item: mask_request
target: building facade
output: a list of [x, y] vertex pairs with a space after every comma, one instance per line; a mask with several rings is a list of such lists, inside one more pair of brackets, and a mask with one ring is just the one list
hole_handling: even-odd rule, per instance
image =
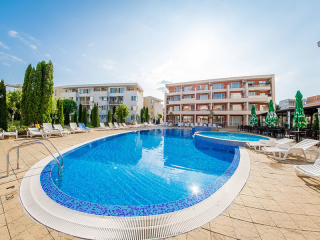
[[286, 100], [281, 100], [279, 103], [280, 108], [283, 109], [295, 108], [296, 100], [297, 99], [284, 99]]
[[146, 96], [148, 97], [144, 97], [144, 107], [148, 107], [148, 111], [154, 120], [153, 115], [156, 119], [159, 113], [163, 115], [163, 103], [162, 105], [163, 100], [150, 96]]
[[83, 108], [85, 107], [89, 110], [88, 115], [88, 122], [89, 121], [91, 113], [94, 103], [98, 103], [99, 107], [99, 118], [100, 122], [107, 122], [108, 109], [109, 111], [110, 109], [112, 114], [113, 107], [116, 107], [123, 103], [124, 103], [129, 107], [130, 111], [130, 116], [126, 118], [126, 122], [131, 123], [137, 120], [136, 115], [140, 114], [140, 110], [143, 106], [143, 90], [138, 83], [112, 83], [108, 84], [102, 84], [80, 85], [70, 85], [66, 86], [54, 87], [54, 91], [53, 95], [55, 99], [60, 98], [65, 99], [69, 99], [74, 100], [77, 104], [79, 106], [81, 102]]
[[[257, 114], [268, 111], [268, 104], [271, 98], [275, 104], [275, 85], [274, 74], [269, 75], [262, 75], [241, 77], [214, 79], [167, 84], [166, 83], [167, 92], [164, 97], [165, 101], [164, 121], [169, 122], [176, 123], [180, 122], [207, 123], [225, 124], [226, 126], [249, 125], [251, 110], [251, 106], [255, 105]], [[213, 110], [214, 114], [213, 120], [209, 119], [209, 110]]]

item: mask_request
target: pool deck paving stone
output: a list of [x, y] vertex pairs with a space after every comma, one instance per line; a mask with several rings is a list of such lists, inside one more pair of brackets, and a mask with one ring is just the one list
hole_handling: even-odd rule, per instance
[[[166, 239], [175, 240], [257, 239], [263, 240], [273, 239], [304, 239], [311, 240], [320, 239], [320, 180], [313, 178], [300, 178], [296, 176], [293, 165], [298, 164], [306, 164], [302, 158], [296, 157], [289, 157], [285, 162], [279, 162], [273, 159], [272, 155], [267, 155], [248, 149], [251, 161], [251, 168], [250, 175], [246, 184], [239, 195], [227, 209], [218, 217], [206, 225], [187, 233]], [[13, 139], [0, 140], [0, 240], [11, 239], [53, 239], [57, 240], [72, 239], [80, 239], [57, 231], [38, 223], [25, 214], [19, 201], [19, 185], [26, 172], [36, 163], [49, 155], [43, 146], [33, 145], [20, 150], [20, 169], [16, 169], [16, 154], [13, 150], [10, 155], [10, 176], [6, 178], [6, 152], [12, 147], [22, 143]], [[82, 133], [72, 134], [67, 137], [52, 137], [51, 139], [60, 151], [77, 144], [101, 137], [131, 130], [101, 131], [95, 130], [91, 133]], [[236, 133], [235, 129], [223, 129], [223, 131], [232, 131]], [[318, 147], [312, 147], [312, 150], [320, 151]], [[48, 145], [51, 150], [55, 152], [53, 148]]]

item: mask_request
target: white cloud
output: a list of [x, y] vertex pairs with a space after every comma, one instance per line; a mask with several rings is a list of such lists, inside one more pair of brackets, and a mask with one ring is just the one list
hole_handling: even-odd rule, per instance
[[1, 42], [0, 43], [0, 47], [4, 48], [5, 49], [9, 49], [11, 48], [7, 46]]
[[49, 54], [45, 54], [45, 56], [51, 58], [51, 55]]
[[88, 46], [90, 47], [96, 44], [93, 43], [89, 43]]
[[4, 53], [2, 52], [0, 52], [0, 56], [1, 54], [4, 58], [16, 61], [23, 62], [24, 64], [23, 60], [13, 55]]
[[3, 65], [10, 66], [11, 64], [4, 62]]
[[32, 49], [37, 50], [37, 47], [34, 45], [29, 45]]
[[81, 54], [85, 57], [88, 55], [85, 54]]
[[172, 81], [162, 80], [162, 81], [158, 83], [160, 84], [168, 84], [172, 83]]
[[9, 30], [8, 33], [9, 36], [12, 37], [17, 37], [18, 36], [18, 32], [17, 32], [13, 30]]
[[[34, 50], [38, 49], [37, 48], [36, 46], [32, 44], [27, 40], [20, 36], [19, 33], [13, 30], [9, 30], [8, 33], [9, 36], [15, 38], [17, 38], [22, 42], [30, 47]], [[32, 39], [37, 41], [36, 39], [26, 34], [28, 37]]]

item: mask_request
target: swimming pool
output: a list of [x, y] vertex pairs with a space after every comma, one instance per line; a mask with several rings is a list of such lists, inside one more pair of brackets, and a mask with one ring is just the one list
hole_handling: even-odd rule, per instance
[[[164, 238], [178, 235], [202, 226], [218, 216], [229, 206], [239, 193], [247, 180], [250, 170], [250, 159], [246, 148], [235, 146], [227, 146], [220, 142], [203, 144], [192, 136], [191, 129], [155, 129], [146, 131], [110, 131], [111, 136], [103, 137], [76, 145], [60, 151], [64, 158], [64, 169], [61, 175], [62, 183], [58, 179], [56, 166], [51, 156], [43, 159], [30, 168], [21, 181], [19, 193], [21, 203], [26, 213], [38, 222], [58, 231], [86, 239], [113, 239], [122, 240], [137, 239], [142, 240]], [[96, 133], [85, 133], [92, 138]]]
[[57, 170], [57, 165], [55, 161], [50, 162], [43, 170], [40, 178], [42, 187], [49, 197], [59, 204], [74, 210], [98, 215], [117, 216], [141, 216], [162, 214], [179, 210], [192, 206], [210, 196], [230, 178], [236, 169], [239, 161], [239, 152], [237, 148], [221, 150], [194, 144], [191, 129], [158, 129], [154, 130], [132, 132], [98, 140], [82, 146], [64, 154], [63, 182], [58, 181]]

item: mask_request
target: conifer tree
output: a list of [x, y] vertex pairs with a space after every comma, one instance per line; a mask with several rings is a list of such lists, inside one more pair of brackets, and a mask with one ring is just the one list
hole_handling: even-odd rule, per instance
[[6, 131], [7, 131], [7, 116], [8, 116], [6, 100], [6, 88], [3, 81], [1, 79], [0, 82], [0, 128], [1, 128]]
[[90, 115], [91, 119], [91, 122], [93, 127], [96, 127], [96, 124], [95, 126], [96, 122], [96, 118], [95, 120], [96, 113], [95, 115], [96, 107], [96, 103], [94, 103], [94, 105], [91, 111], [91, 117]]
[[114, 105], [113, 109], [112, 118], [112, 125], [115, 121], [115, 112], [116, 108]]
[[32, 115], [33, 121], [31, 122], [35, 122], [38, 121], [39, 123], [43, 123], [41, 109], [42, 108], [41, 105], [42, 104], [41, 100], [43, 92], [42, 89], [42, 64], [40, 61], [37, 65], [35, 74], [34, 85], [33, 96], [32, 94], [33, 100], [33, 117]]
[[143, 123], [144, 121], [144, 111], [145, 107], [143, 107], [140, 111], [140, 122]]
[[87, 109], [85, 106], [84, 109], [82, 111], [82, 115], [81, 122], [84, 123], [85, 127], [87, 124]]
[[58, 111], [57, 116], [58, 114], [57, 119], [58, 124], [61, 124], [62, 127], [64, 127], [64, 120], [63, 105], [63, 101], [62, 99], [58, 99], [57, 104], [57, 109]]
[[145, 122], [148, 122], [150, 117], [149, 118], [148, 108], [149, 107], [145, 108], [145, 118], [144, 116], [145, 120], [144, 118]]
[[76, 122], [77, 124], [78, 120], [77, 111], [75, 111], [74, 116], [73, 122]]
[[78, 122], [81, 122], [82, 120], [82, 105], [80, 102], [79, 107], [79, 111]]
[[29, 91], [29, 78], [32, 68], [31, 64], [29, 64], [25, 72], [24, 82], [23, 84], [22, 91], [21, 108], [21, 112], [23, 123], [24, 125], [28, 125], [30, 124], [29, 115], [28, 102], [27, 102]]
[[98, 127], [99, 127], [100, 123], [99, 118], [99, 108], [98, 103], [96, 103], [95, 118], [95, 126]]
[[28, 111], [28, 121], [26, 125], [31, 125], [29, 124], [34, 123], [39, 120], [37, 120], [37, 104], [35, 104], [36, 83], [36, 71], [33, 67], [30, 72], [29, 77], [28, 91], [27, 98], [26, 102]]
[[111, 117], [112, 119], [111, 110], [108, 110], [108, 121], [106, 122], [111, 123]]
[[51, 114], [52, 110], [52, 105], [53, 85], [54, 87], [53, 78], [53, 65], [51, 61], [47, 64], [43, 61], [41, 65], [42, 65], [43, 78], [42, 81], [42, 92], [43, 92], [42, 96], [41, 107], [42, 121], [47, 123], [52, 121], [50, 114]]

